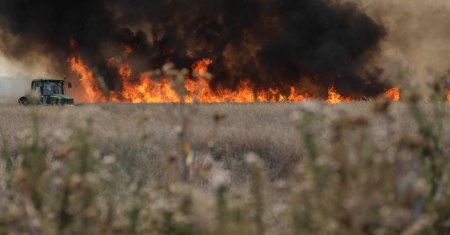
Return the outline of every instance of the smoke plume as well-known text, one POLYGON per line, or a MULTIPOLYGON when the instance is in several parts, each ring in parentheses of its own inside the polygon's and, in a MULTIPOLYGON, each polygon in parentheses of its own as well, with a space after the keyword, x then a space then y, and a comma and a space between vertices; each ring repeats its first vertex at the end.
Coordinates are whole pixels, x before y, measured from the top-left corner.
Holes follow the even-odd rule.
POLYGON ((327 88, 333 86, 342 94, 350 96, 376 95, 384 91, 385 85, 377 79, 381 70, 372 63, 380 54, 380 43, 386 35, 384 27, 373 20, 357 4, 316 0, 155 0, 151 1, 135 0, 39 0, 0 0, 0 24, 6 32, 0 33, 1 40, 0 49, 8 60, 18 61, 44 54, 52 64, 48 65, 52 73, 69 74, 66 58, 73 52, 68 45, 71 38, 77 42, 77 53, 104 78, 107 85, 111 90, 118 90, 122 86, 117 70, 107 63, 110 58, 121 58, 125 46, 131 47, 133 51, 128 58, 137 74, 152 69, 158 68, 168 61, 174 62, 177 66, 190 68, 194 62, 204 58, 212 58, 211 72, 215 75, 211 86, 235 87, 242 79, 248 79, 254 88, 276 87, 282 89, 294 85, 315 87, 315 96, 325 96, 327 88))
MULTIPOLYGON (((31 79, 39 77, 58 76, 59 72, 54 70, 54 63, 51 61, 52 57, 48 57, 46 53, 39 53, 35 50, 29 52, 27 56, 20 56, 16 60, 6 56, 0 51, 0 103, 13 103, 17 102, 18 97, 26 94, 30 90, 31 79)), ((0 37, 3 39, 8 38, 8 40, 0 40, 0 45, 5 46, 6 44, 13 45, 15 39, 9 35, 0 32, 0 37)))
POLYGON ((379 0, 368 0, 358 1, 350 0, 356 3, 375 20, 384 26, 387 32, 387 37, 383 40, 382 53, 385 61, 399 60, 406 64, 412 72, 412 82, 419 85, 427 82, 427 78, 431 75, 442 77, 449 75, 450 67, 450 17, 450 1, 444 0, 379 0))

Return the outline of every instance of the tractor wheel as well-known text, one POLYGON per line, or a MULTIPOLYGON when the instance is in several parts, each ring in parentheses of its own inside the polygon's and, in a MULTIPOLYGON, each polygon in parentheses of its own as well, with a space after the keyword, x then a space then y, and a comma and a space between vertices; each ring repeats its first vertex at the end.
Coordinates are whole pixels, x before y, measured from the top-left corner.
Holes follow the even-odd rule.
POLYGON ((26 106, 30 105, 30 103, 27 98, 23 97, 19 99, 18 103, 24 106, 26 106))

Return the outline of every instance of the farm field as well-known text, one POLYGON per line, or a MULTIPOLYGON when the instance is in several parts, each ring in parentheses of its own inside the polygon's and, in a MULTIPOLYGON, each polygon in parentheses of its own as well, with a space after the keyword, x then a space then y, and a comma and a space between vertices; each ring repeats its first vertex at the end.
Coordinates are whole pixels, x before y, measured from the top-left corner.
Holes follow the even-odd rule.
POLYGON ((450 235, 450 0, 191 0, 187 1, 157 0, 146 1, 106 0, 85 1, 75 0, 0 0, 0 235, 288 235, 450 235))
POLYGON ((450 107, 448 103, 390 102, 383 100, 333 105, 317 102, 307 102, 295 104, 256 103, 252 104, 193 104, 189 105, 169 104, 148 105, 116 104, 97 104, 63 107, 24 107, 4 104, 0 106, 0 196, 0 234, 235 234, 444 234, 450 230, 450 170, 450 107))

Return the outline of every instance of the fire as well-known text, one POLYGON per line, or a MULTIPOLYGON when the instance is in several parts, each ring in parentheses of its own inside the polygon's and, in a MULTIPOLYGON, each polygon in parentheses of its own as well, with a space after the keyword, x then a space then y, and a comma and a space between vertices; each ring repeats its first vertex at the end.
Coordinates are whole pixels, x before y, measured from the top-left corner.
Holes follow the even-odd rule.
POLYGON ((265 90, 261 90, 255 91, 251 85, 249 80, 243 80, 238 84, 237 89, 233 90, 221 87, 219 87, 213 90, 210 86, 205 74, 208 72, 208 66, 214 62, 209 59, 203 59, 196 63, 193 67, 194 74, 198 75, 197 80, 187 79, 184 85, 188 93, 187 100, 189 102, 195 99, 203 103, 216 103, 227 102, 238 103, 261 102, 299 102, 309 99, 309 95, 299 92, 294 86, 290 87, 290 93, 287 95, 283 94, 280 90, 272 88, 265 90))
POLYGON ((88 68, 81 59, 82 58, 78 57, 72 56, 69 60, 71 67, 72 70, 80 76, 80 81, 87 95, 89 103, 90 102, 103 102, 106 100, 105 99, 102 94, 101 90, 95 78, 93 73, 88 68))
MULTIPOLYGON (((394 101, 399 101, 401 98, 401 93, 399 88, 397 87, 393 88, 392 88, 385 92, 384 96, 389 99, 393 100, 394 101)), ((449 103, 450 101, 450 89, 447 93, 446 99, 449 103)))
MULTIPOLYGON (((239 84, 237 89, 233 90, 224 88, 219 88, 216 90, 210 89, 209 82, 205 77, 200 77, 196 80, 190 79, 185 79, 183 86, 186 92, 184 99, 184 101, 190 103, 196 100, 203 103, 219 103, 228 102, 237 103, 260 102, 297 102, 307 100, 308 96, 297 92, 293 86, 289 95, 289 96, 282 95, 278 90, 272 89, 265 91, 254 92, 248 80, 244 80, 239 84)), ((125 100, 134 103, 158 103, 179 102, 182 100, 176 91, 172 86, 170 81, 166 79, 160 79, 160 81, 156 81, 147 76, 142 75, 138 83, 130 85, 126 85, 121 93, 125 100)))
MULTIPOLYGON (((133 52, 132 48, 128 46, 124 46, 124 51, 121 59, 111 58, 107 61, 107 65, 116 70, 121 79, 122 88, 118 91, 111 91, 107 98, 103 93, 100 86, 93 73, 83 61, 80 57, 72 56, 69 59, 72 70, 79 75, 81 84, 85 91, 89 102, 105 102, 108 100, 112 102, 151 103, 199 102, 204 103, 220 103, 224 102, 239 103, 264 102, 300 102, 308 100, 311 98, 306 92, 302 91, 299 87, 291 86, 286 90, 282 91, 276 88, 260 89, 255 89, 248 79, 242 79, 235 89, 231 89, 224 87, 210 87, 210 75, 207 68, 214 62, 209 59, 201 59, 192 66, 192 76, 185 75, 183 81, 173 81, 165 77, 157 78, 153 78, 150 72, 139 74, 135 74, 130 63, 128 61, 128 56, 133 52)), ((327 103, 334 104, 345 102, 351 102, 352 98, 342 96, 333 86, 328 89, 327 103)), ((400 100, 400 90, 397 86, 385 92, 384 96, 389 99, 396 101, 400 100)), ((76 41, 70 41, 71 48, 76 48, 76 41)), ((450 101, 450 90, 446 98, 450 101)))
MULTIPOLYGON (((207 78, 208 66, 214 62, 209 59, 203 59, 193 65, 193 73, 198 79, 188 78, 184 80, 183 87, 186 92, 183 100, 173 86, 172 82, 166 78, 154 79, 149 75, 144 73, 140 75, 138 81, 132 81, 133 75, 133 71, 130 64, 126 62, 118 65, 113 57, 107 62, 111 66, 117 66, 119 76, 121 76, 123 87, 120 92, 111 92, 110 96, 110 100, 114 102, 149 103, 167 103, 184 101, 189 102, 196 100, 203 103, 220 103, 224 102, 239 103, 262 102, 301 102, 310 99, 309 95, 293 86, 289 87, 289 93, 286 94, 275 88, 271 88, 264 90, 255 90, 251 85, 249 80, 242 80, 238 85, 236 89, 231 89, 220 87, 212 89, 207 78)), ((86 92, 89 102, 103 102, 107 100, 102 94, 93 74, 87 67, 79 57, 71 57, 70 62, 72 70, 80 76, 81 83, 86 92)), ((349 102, 351 98, 346 98, 339 94, 334 88, 330 88, 327 103, 334 104, 344 102, 349 102)), ((128 56, 129 51, 124 53, 124 57, 128 56)))
POLYGON ((399 101, 401 97, 400 90, 398 87, 393 87, 395 88, 392 88, 385 92, 384 96, 388 99, 395 101, 399 101))
MULTIPOLYGON (((127 102, 136 103, 159 103, 180 102, 180 98, 177 93, 172 87, 170 81, 166 79, 160 79, 160 81, 156 81, 152 79, 149 75, 143 74, 139 75, 139 82, 132 82, 133 75, 133 71, 131 66, 128 62, 124 62, 118 66, 118 73, 121 77, 122 80, 123 88, 119 95, 115 96, 114 100, 118 101, 123 100, 127 102)), ((132 51, 131 47, 125 46, 123 57, 126 60, 128 56, 132 51)))
POLYGON ((330 87, 328 90, 328 95, 327 102, 330 104, 335 104, 345 102, 351 102, 351 98, 345 97, 344 97, 337 92, 334 87, 330 87))
MULTIPOLYGON (((300 91, 296 87, 291 86, 288 94, 283 94, 280 90, 273 88, 255 91, 248 80, 242 80, 235 90, 220 87, 216 89, 211 89, 208 77, 208 66, 214 62, 209 59, 203 59, 194 64, 192 70, 195 78, 186 77, 182 85, 185 91, 185 96, 181 97, 175 88, 173 82, 166 78, 154 79, 147 72, 139 75, 138 81, 132 81, 133 75, 133 71, 131 65, 127 62, 118 65, 116 58, 111 58, 107 61, 109 66, 116 66, 122 81, 123 89, 119 92, 111 92, 109 97, 112 102, 153 103, 193 102, 196 100, 203 103, 218 103, 227 102, 238 103, 261 102, 300 102, 310 99, 309 95, 300 91)), ((85 90, 90 102, 105 102, 106 98, 102 94, 93 74, 87 67, 81 59, 76 57, 71 57, 70 62, 73 71, 80 76, 80 80, 82 85, 85 90)), ((124 59, 131 52, 124 52, 124 59)))
POLYGON ((124 100, 129 102, 136 103, 159 103, 180 102, 180 99, 176 92, 172 87, 169 80, 163 79, 159 81, 154 81, 149 77, 145 75, 141 75, 139 82, 135 84, 129 83, 124 83, 124 87, 122 92, 120 93, 124 100))
POLYGON ((212 64, 214 62, 210 59, 203 59, 199 61, 193 66, 194 73, 201 76, 206 75, 204 74, 208 72, 208 66, 212 64))
POLYGON ((248 80, 244 80, 239 83, 236 90, 233 90, 225 88, 217 88, 217 90, 212 90, 209 85, 208 81, 204 78, 201 78, 197 80, 186 80, 185 86, 188 92, 187 99, 188 102, 196 98, 203 103, 218 103, 225 102, 238 103, 261 102, 298 102, 308 100, 309 98, 308 94, 303 94, 297 91, 296 87, 291 87, 289 95, 284 95, 277 89, 272 89, 256 91, 255 92, 248 80))

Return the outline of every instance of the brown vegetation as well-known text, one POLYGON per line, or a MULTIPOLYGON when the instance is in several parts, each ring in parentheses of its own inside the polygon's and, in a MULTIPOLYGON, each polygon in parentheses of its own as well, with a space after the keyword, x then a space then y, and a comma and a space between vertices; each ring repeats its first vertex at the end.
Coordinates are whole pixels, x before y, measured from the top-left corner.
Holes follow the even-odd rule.
POLYGON ((404 102, 394 104, 384 100, 331 106, 316 102, 296 104, 208 105, 112 105, 108 104, 67 107, 34 107, 0 106, 1 155, 0 188, 0 222, 0 234, 33 233, 38 234, 294 234, 442 234, 449 231, 450 193, 449 189, 450 115, 448 104, 441 102, 418 103, 412 98, 404 102))

